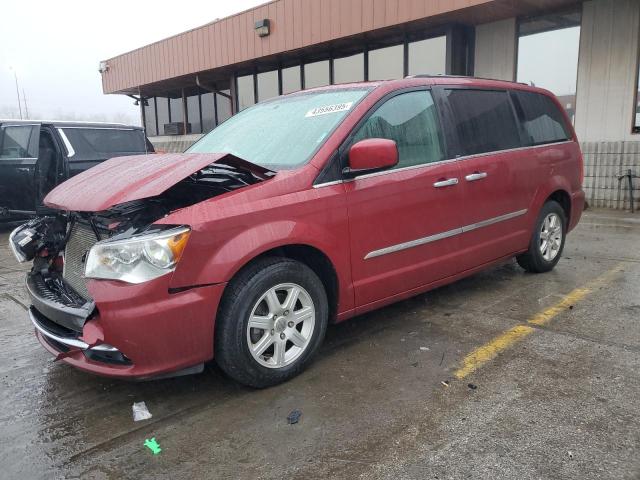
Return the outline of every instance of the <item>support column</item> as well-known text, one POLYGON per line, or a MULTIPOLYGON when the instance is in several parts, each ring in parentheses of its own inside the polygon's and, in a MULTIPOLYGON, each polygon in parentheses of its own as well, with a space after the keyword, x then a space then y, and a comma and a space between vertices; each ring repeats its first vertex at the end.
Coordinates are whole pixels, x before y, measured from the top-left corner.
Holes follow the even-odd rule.
POLYGON ((475 76, 510 81, 514 81, 516 77, 517 35, 517 26, 515 17, 504 20, 483 24, 476 26, 475 43, 475 76))

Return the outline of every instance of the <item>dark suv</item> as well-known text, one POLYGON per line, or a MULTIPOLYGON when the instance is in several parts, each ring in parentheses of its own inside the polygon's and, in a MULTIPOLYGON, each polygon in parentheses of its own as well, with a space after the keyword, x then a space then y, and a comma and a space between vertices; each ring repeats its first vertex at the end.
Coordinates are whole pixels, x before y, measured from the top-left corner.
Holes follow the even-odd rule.
POLYGON ((15 220, 33 215, 42 208, 42 200, 51 189, 63 181, 107 159, 119 156, 154 152, 153 147, 146 137, 143 128, 119 124, 49 121, 32 121, 0 120, 0 221, 15 220))

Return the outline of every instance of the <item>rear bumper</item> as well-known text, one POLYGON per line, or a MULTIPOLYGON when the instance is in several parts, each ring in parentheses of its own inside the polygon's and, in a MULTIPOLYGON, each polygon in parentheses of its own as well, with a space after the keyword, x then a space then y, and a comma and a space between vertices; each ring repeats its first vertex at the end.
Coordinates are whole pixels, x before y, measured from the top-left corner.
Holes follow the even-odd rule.
POLYGON ((29 313, 38 339, 44 348, 64 362, 82 370, 104 376, 135 379, 143 379, 180 373, 213 358, 213 338, 215 314, 225 285, 204 286, 173 294, 169 293, 170 275, 143 284, 133 285, 109 281, 90 281, 88 286, 95 303, 95 309, 78 332, 68 328, 57 320, 69 313, 57 307, 56 302, 45 303, 45 311, 40 310, 43 304, 40 297, 34 301, 29 313))
POLYGON ((571 208, 570 219, 568 229, 570 231, 577 226, 583 212, 585 203, 585 193, 581 188, 579 191, 572 193, 571 197, 571 208))

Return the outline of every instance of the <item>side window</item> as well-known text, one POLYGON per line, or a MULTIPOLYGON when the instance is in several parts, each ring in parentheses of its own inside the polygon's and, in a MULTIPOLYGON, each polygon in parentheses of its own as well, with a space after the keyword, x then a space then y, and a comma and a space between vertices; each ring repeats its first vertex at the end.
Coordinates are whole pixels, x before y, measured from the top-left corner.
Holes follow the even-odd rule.
POLYGON ((442 135, 434 103, 430 91, 416 91, 398 95, 388 100, 371 115, 355 134, 353 143, 368 138, 381 138, 393 140, 397 143, 399 155, 399 164, 394 168, 399 168, 438 161, 444 159, 444 152, 442 135))
POLYGON ((567 140, 571 137, 563 116, 554 102, 550 98, 545 95, 536 93, 521 91, 513 91, 514 103, 519 115, 529 143, 531 145, 537 145, 567 140))
POLYGON ((5 126, 0 129, 0 159, 38 158, 39 125, 21 125, 19 126, 5 126))
POLYGON ((517 122, 512 109, 510 100, 506 91, 460 89, 445 90, 453 116, 455 127, 460 144, 458 155, 470 155, 515 148, 522 146, 517 122))

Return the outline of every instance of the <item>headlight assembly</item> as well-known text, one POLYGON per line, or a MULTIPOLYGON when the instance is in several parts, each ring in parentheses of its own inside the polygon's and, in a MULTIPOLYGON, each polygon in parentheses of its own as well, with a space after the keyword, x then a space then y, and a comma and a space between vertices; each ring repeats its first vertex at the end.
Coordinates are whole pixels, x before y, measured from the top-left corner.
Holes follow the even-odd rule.
POLYGON ((118 280, 136 284, 145 282, 159 277, 173 271, 179 262, 191 232, 189 227, 182 226, 166 230, 115 241, 105 240, 96 243, 91 249, 87 257, 85 268, 85 277, 89 278, 118 280))

